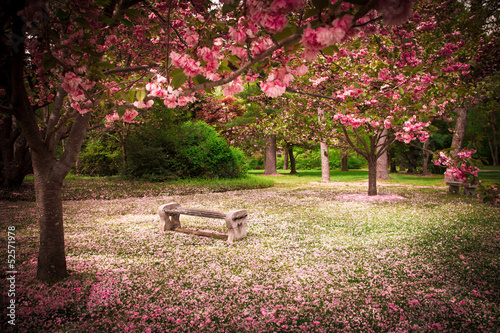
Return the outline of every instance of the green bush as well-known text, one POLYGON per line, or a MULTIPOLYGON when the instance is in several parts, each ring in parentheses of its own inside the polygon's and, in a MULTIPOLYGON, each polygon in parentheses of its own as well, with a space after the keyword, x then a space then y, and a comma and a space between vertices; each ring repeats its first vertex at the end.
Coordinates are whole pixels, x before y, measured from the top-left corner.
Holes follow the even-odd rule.
POLYGON ((168 130, 154 129, 144 130, 140 133, 131 135, 127 142, 127 173, 136 178, 141 178, 149 180, 161 180, 181 178, 235 178, 243 176, 246 172, 247 167, 243 153, 235 149, 231 149, 212 127, 202 122, 187 122, 179 126, 170 126, 168 130))
POLYGON ((109 176, 118 174, 121 155, 119 147, 115 143, 110 140, 106 141, 107 140, 96 139, 92 139, 86 142, 79 155, 79 160, 76 167, 77 172, 81 174, 93 176, 109 176))

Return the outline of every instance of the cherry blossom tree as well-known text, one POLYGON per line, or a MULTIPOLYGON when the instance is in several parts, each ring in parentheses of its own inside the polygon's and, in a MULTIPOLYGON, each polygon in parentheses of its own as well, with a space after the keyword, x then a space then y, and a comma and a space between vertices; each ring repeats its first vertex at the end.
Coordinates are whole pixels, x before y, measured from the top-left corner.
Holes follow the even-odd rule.
POLYGON ((61 192, 64 179, 75 163, 91 118, 108 116, 116 119, 115 113, 124 121, 131 121, 154 99, 171 108, 184 105, 194 100, 196 92, 221 86, 226 96, 240 92, 243 83, 259 79, 263 91, 269 96, 276 96, 284 92, 294 78, 286 69, 287 54, 298 54, 307 61, 313 61, 320 50, 342 42, 346 36, 355 35, 358 20, 376 9, 386 24, 402 24, 411 14, 411 1, 353 1, 355 5, 345 2, 290 0, 258 1, 225 1, 223 6, 207 1, 184 2, 180 1, 152 2, 144 0, 69 0, 64 2, 38 0, 8 1, 2 3, 1 14, 1 98, 0 111, 18 120, 31 151, 40 229, 40 242, 37 277, 45 281, 56 281, 68 276, 64 248, 64 234, 61 192), (57 157, 57 147, 62 137, 66 137, 65 151, 57 157))

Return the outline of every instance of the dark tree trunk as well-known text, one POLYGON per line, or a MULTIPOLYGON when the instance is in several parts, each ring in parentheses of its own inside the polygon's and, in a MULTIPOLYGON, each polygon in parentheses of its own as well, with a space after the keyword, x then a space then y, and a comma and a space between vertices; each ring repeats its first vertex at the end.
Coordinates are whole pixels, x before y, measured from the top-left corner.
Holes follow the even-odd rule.
POLYGON ((341 163, 341 171, 345 171, 345 172, 349 171, 348 162, 349 155, 346 150, 342 152, 341 163))
POLYGON ((290 161, 290 174, 297 174, 296 168, 296 164, 295 157, 293 153, 293 144, 287 144, 286 147, 290 161))
POLYGON ((22 183, 25 177, 32 169, 31 162, 31 157, 29 153, 29 148, 25 138, 22 134, 20 128, 13 119, 13 117, 3 117, 0 126, 0 146, 3 165, 2 172, 2 185, 8 187, 14 187, 22 185, 22 183))
POLYGON ((489 129, 486 125, 485 127, 485 131, 487 135, 488 142, 490 149, 492 160, 494 166, 498 166, 499 164, 498 139, 497 141, 496 119, 495 110, 490 111, 490 123, 492 132, 491 136, 490 133, 489 129))
POLYGON ((368 193, 369 196, 374 196, 378 194, 377 191, 377 161, 376 156, 371 155, 368 159, 369 176, 368 193))
POLYGON ((276 160, 276 153, 277 149, 276 142, 276 137, 275 135, 271 135, 267 138, 266 142, 265 161, 265 170, 264 175, 277 175, 276 160))
POLYGON ((56 175, 52 170, 55 164, 55 160, 50 156, 43 156, 43 154, 33 153, 33 158, 35 181, 35 189, 38 213, 38 220, 40 231, 40 241, 38 257, 37 278, 43 281, 53 282, 58 281, 64 278, 68 275, 66 266, 64 232, 62 208, 62 179, 56 175))

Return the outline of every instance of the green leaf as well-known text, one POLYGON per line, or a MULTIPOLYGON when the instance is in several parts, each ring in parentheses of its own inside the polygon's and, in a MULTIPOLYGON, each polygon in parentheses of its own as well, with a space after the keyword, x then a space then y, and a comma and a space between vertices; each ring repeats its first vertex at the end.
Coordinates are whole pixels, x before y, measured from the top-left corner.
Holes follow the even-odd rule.
POLYGON ((334 44, 334 45, 329 46, 323 49, 322 52, 326 55, 332 56, 334 52, 338 53, 339 51, 338 45, 334 44))
POLYGON ((120 117, 122 117, 126 111, 127 109, 127 107, 123 105, 117 105, 116 110, 120 117))
POLYGON ((89 23, 86 19, 81 17, 78 17, 74 19, 75 22, 84 27, 88 29, 92 28, 91 27, 89 23))
POLYGON ((196 84, 200 84, 205 83, 210 81, 204 77, 204 76, 200 74, 193 78, 193 82, 196 84))
POLYGON ((46 53, 42 61, 42 66, 47 70, 49 70, 55 67, 57 63, 56 61, 50 54, 46 53))
POLYGON ((187 79, 186 75, 182 72, 180 73, 179 73, 173 77, 171 83, 174 89, 178 89, 187 79))
POLYGON ((222 12, 224 15, 234 11, 236 10, 240 2, 240 0, 237 0, 233 2, 228 4, 224 4, 222 8, 222 12))
POLYGON ((134 24, 130 21, 124 18, 121 18, 119 21, 125 26, 129 28, 133 28, 134 26, 134 24))
POLYGON ((136 95, 137 100, 141 102, 145 99, 146 95, 146 91, 144 90, 137 90, 136 95))
POLYGON ((135 89, 131 89, 128 94, 128 98, 130 102, 134 102, 135 98, 135 89))
POLYGON ((289 23, 282 31, 275 34, 274 33, 274 37, 278 42, 283 40, 288 37, 294 34, 296 30, 296 26, 289 23))
POLYGON ((178 69, 175 69, 169 72, 169 77, 173 78, 175 76, 181 73, 183 73, 183 69, 182 69, 176 68, 178 69))

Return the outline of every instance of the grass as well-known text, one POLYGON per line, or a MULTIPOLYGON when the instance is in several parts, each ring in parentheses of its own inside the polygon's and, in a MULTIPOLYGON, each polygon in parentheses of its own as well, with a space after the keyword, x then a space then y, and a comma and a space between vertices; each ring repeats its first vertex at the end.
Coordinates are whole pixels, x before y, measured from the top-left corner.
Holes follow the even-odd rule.
MULTIPOLYGON (((372 332, 499 332, 500 325, 500 209, 480 203, 476 198, 448 195, 446 188, 430 186, 423 188, 391 185, 383 187, 384 193, 405 196, 405 200, 393 202, 350 201, 342 198, 344 194, 366 193, 366 187, 338 185, 320 186, 308 183, 318 180, 318 172, 302 172, 297 176, 270 177, 278 185, 271 188, 218 192, 208 189, 200 192, 152 195, 146 186, 120 184, 137 196, 103 200, 100 196, 64 201, 67 263, 71 274, 68 279, 51 286, 35 280, 38 230, 35 203, 30 201, 0 201, 0 213, 4 238, 8 226, 15 226, 16 270, 16 331, 23 332, 372 332), (246 208, 250 215, 247 237, 232 244, 215 239, 158 231, 157 206, 170 201, 176 201, 187 207, 226 211, 246 208)), ((218 220, 181 216, 184 227, 225 231, 224 223, 218 220)), ((87 193, 99 192, 104 187, 95 179, 78 180, 87 193)), ((10 332, 14 331, 3 307, 0 322, 10 332)), ((349 172, 350 182, 360 182, 364 171, 349 172)), ((6 246, 1 246, 0 256, 7 259, 6 246)), ((423 177, 414 177, 415 185, 427 180, 423 177)), ((252 177, 264 180, 269 178, 254 173, 252 177)), ((206 181, 195 186, 209 186, 206 181)))

